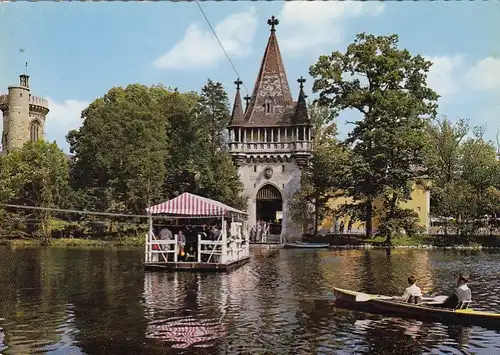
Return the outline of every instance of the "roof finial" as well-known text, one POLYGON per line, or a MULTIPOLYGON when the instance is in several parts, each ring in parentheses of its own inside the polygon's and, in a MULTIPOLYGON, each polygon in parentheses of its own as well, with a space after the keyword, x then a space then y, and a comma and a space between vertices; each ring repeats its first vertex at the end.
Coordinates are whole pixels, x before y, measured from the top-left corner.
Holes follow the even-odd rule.
POLYGON ((271 32, 275 32, 276 31, 275 26, 277 26, 279 24, 279 20, 273 15, 270 20, 269 18, 267 22, 271 27, 271 32))
POLYGON ((300 89, 303 89, 304 85, 304 82, 307 80, 305 79, 301 76, 297 81, 299 84, 300 89))
POLYGON ((249 102, 251 98, 249 95, 246 95, 244 98, 244 99, 246 102, 246 107, 248 107, 249 103, 249 102))
POLYGON ((236 84, 236 90, 240 90, 240 85, 243 83, 239 78, 233 83, 236 84))

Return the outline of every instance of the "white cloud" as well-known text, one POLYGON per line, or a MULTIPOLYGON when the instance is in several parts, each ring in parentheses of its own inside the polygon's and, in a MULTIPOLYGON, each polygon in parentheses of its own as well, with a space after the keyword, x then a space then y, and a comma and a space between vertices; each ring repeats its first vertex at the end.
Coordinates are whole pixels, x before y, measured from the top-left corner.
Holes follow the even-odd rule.
POLYGON ((463 55, 456 55, 454 56, 435 56, 427 57, 425 58, 433 63, 428 73, 427 82, 430 88, 434 90, 444 99, 454 94, 459 89, 459 79, 457 73, 458 69, 464 64, 463 55))
POLYGON ((358 17, 364 15, 376 16, 380 14, 384 11, 384 4, 380 3, 344 2, 323 2, 296 1, 285 3, 278 17, 282 31, 280 31, 280 48, 285 52, 296 55, 302 52, 326 45, 338 44, 343 41, 345 21, 350 18, 358 17))
POLYGON ((81 112, 83 110, 90 104, 87 102, 69 99, 61 103, 55 102, 48 97, 50 113, 47 116, 45 130, 46 135, 45 139, 51 142, 55 140, 59 146, 66 152, 69 152, 69 148, 66 140, 66 136, 69 131, 73 129, 77 129, 82 125, 81 112))
MULTIPOLYGON (((174 69, 199 68, 212 66, 225 57, 224 53, 213 33, 204 25, 205 30, 198 24, 191 24, 188 28, 183 39, 175 44, 169 51, 156 59, 153 64, 156 68, 163 69, 174 69)), ((231 58, 236 57, 242 57, 248 55, 251 50, 251 44, 253 41, 257 24, 256 9, 253 7, 246 11, 230 15, 221 22, 215 26, 214 30, 228 54, 231 58)))
POLYGON ((468 83, 473 89, 478 90, 489 91, 493 90, 500 89, 500 59, 491 57, 488 57, 479 61, 467 71, 466 75, 466 79, 468 83))

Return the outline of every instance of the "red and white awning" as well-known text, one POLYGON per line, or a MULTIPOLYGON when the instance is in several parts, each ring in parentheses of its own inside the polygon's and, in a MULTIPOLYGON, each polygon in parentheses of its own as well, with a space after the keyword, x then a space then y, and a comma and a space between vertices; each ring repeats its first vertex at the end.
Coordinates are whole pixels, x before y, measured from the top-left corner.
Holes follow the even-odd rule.
POLYGON ((155 214, 183 215, 188 216, 225 216, 229 213, 233 213, 242 215, 246 215, 246 213, 224 204, 220 202, 186 192, 175 198, 160 204, 152 206, 146 209, 147 213, 155 214))

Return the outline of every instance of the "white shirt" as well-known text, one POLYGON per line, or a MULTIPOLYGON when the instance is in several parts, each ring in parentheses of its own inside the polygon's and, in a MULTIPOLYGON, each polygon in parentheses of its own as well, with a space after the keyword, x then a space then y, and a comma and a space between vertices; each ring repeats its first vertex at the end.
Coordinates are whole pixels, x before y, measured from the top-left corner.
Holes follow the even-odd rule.
POLYGON ((457 296, 458 300, 458 302, 469 301, 471 301, 471 291, 467 284, 461 284, 455 291, 455 295, 457 296))
POLYGON ((402 297, 404 301, 407 301, 411 296, 416 297, 422 297, 421 289, 415 284, 412 285, 406 288, 402 297))

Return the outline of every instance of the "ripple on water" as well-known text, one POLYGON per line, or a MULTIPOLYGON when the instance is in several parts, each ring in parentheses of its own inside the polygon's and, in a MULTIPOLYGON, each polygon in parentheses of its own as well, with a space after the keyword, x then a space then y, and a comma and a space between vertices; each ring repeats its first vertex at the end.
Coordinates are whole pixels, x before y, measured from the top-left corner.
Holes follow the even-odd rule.
POLYGON ((416 250, 394 250, 391 255, 375 250, 313 251, 285 250, 269 256, 258 255, 247 265, 229 274, 145 273, 142 268, 142 251, 119 252, 111 251, 29 251, 0 249, 0 281, 6 288, 0 299, 0 352, 4 354, 48 353, 53 354, 163 354, 168 348, 170 353, 248 354, 252 353, 296 354, 389 354, 500 353, 499 333, 478 327, 463 327, 386 317, 336 308, 332 302, 331 291, 334 286, 376 293, 399 294, 405 288, 407 275, 414 274, 421 288, 428 293, 443 294, 452 289, 457 272, 465 268, 471 273, 475 307, 500 311, 499 288, 496 278, 500 270, 497 253, 448 252, 416 250))

